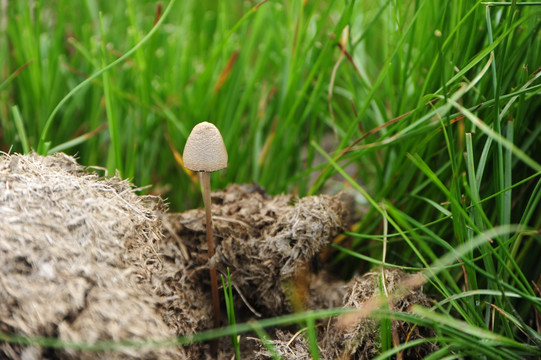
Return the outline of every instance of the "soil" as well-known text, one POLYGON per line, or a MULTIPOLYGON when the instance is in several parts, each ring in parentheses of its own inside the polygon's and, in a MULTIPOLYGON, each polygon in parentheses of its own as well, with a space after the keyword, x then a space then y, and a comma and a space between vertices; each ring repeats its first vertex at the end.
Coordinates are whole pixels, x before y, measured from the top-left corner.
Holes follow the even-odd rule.
MULTIPOLYGON (((157 341, 196 333, 214 326, 208 274, 209 264, 215 264, 221 275, 230 270, 237 323, 304 310, 344 307, 360 309, 356 315, 324 320, 317 330, 322 359, 369 359, 379 352, 379 321, 370 318, 370 310, 382 306, 380 289, 383 278, 387 291, 388 305, 399 311, 407 311, 412 304, 430 305, 430 300, 423 292, 419 276, 395 270, 379 269, 346 282, 335 278, 327 272, 319 254, 350 225, 354 215, 353 202, 347 195, 319 195, 299 199, 289 195, 269 196, 258 185, 231 185, 227 189, 213 192, 212 216, 216 250, 212 260, 207 257, 204 209, 197 209, 171 214, 160 197, 138 196, 130 183, 117 177, 107 178, 87 171, 73 158, 63 154, 51 156, 4 154, 0 158, 0 338, 0 358, 19 359, 125 359, 214 359, 210 344, 200 343, 182 347, 118 346, 120 341, 157 341), (77 348, 77 344, 90 344, 97 341, 113 341, 114 350, 77 348), (24 340, 51 338, 47 346, 42 342, 24 340)), ((308 359, 310 355, 305 338, 293 328, 269 329, 274 346, 284 359, 308 359)), ((255 334, 243 334, 240 340, 243 360, 273 358, 255 334)), ((394 320, 391 327, 398 343, 432 335, 431 331, 394 320)), ((434 345, 429 344, 409 349, 401 357, 415 359, 434 351, 434 345)), ((229 359, 233 356, 230 338, 219 340, 218 358, 229 359)))

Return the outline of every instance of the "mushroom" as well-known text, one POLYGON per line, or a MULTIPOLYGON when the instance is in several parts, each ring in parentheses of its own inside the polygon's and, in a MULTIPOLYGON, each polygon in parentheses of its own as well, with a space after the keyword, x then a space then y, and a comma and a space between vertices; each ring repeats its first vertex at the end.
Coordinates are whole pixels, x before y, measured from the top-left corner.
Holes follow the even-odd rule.
MULTIPOLYGON (((212 225, 211 206, 211 198, 210 173, 227 167, 228 159, 227 151, 224 144, 222 136, 216 126, 207 122, 203 122, 196 125, 192 130, 187 140, 184 150, 183 156, 184 166, 188 169, 193 171, 200 172, 200 179, 202 186, 202 192, 206 216, 206 234, 208 246, 208 253, 209 261, 214 255, 214 245, 212 225)), ((215 328, 220 327, 220 310, 216 267, 213 263, 210 267, 210 276, 214 313, 214 324, 215 328)))

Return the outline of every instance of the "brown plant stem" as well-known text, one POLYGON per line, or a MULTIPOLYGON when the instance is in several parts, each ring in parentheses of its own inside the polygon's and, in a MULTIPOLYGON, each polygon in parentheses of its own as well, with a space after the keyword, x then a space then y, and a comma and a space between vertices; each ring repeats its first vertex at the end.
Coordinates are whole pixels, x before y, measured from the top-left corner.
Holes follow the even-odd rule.
MULTIPOLYGON (((209 261, 214 255, 214 246, 211 211, 210 174, 209 172, 200 172, 200 178, 201 182, 206 216, 206 234, 208 246, 208 251, 209 261)), ((216 265, 212 264, 209 269, 213 304, 214 314, 214 328, 220 327, 220 318, 221 320, 218 289, 217 278, 216 265)))

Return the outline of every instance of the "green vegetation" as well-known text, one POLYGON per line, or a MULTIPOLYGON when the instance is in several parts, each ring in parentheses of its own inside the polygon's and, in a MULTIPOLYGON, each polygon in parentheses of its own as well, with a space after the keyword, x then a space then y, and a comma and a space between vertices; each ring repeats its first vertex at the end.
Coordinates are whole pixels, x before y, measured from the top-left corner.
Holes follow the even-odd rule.
MULTIPOLYGON (((401 318, 434 328, 439 349, 434 358, 461 357, 510 359, 541 355, 540 317, 541 199, 541 3, 418 0, 334 1, 166 1, 161 9, 152 1, 16 1, 9 1, 0 14, 0 149, 5 152, 60 151, 78 155, 81 164, 102 166, 132 180, 137 186, 154 185, 150 190, 164 195, 176 211, 200 205, 201 197, 191 177, 181 167, 174 151, 181 152, 192 126, 201 121, 214 122, 222 132, 229 154, 229 168, 212 176, 217 189, 229 183, 258 182, 271 193, 295 191, 302 195, 345 189, 358 195, 367 211, 349 233, 349 241, 334 245, 333 263, 339 263, 344 277, 376 265, 421 269, 430 278, 424 288, 437 300, 431 312, 418 308, 411 314, 392 314, 380 310, 373 316, 401 318)), ((210 337, 254 330, 264 338, 263 327, 281 323, 279 319, 210 332, 210 337)), ((296 314, 293 323, 309 324, 306 337, 314 338, 314 313, 296 314)), ((383 334, 388 339, 382 358, 400 350, 383 334)), ((313 356, 318 348, 311 340, 313 356)), ((196 339, 209 338, 206 332, 196 339)))
MULTIPOLYGON (((236 326, 236 321, 235 317, 234 308, 233 287, 231 283, 231 276, 228 267, 227 270, 227 284, 222 274, 221 276, 221 280, 223 288, 226 307, 227 317, 229 326, 234 330, 236 326)), ((240 352, 240 346, 237 333, 233 333, 231 336, 231 340, 233 348, 234 348, 235 358, 239 360, 241 359, 240 352)))

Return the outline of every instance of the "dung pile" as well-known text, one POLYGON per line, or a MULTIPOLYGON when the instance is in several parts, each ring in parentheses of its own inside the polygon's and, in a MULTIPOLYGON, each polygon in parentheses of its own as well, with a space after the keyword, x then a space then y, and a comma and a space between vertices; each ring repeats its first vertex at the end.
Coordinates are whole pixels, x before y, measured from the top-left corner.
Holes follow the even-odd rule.
MULTIPOLYGON (((300 310, 334 308, 340 307, 360 309, 357 315, 326 320, 318 326, 320 351, 323 359, 370 359, 380 351, 380 337, 379 320, 370 318, 369 314, 383 304, 380 292, 380 276, 384 278, 393 311, 407 312, 412 304, 430 306, 430 299, 423 293, 421 277, 396 270, 373 272, 355 277, 347 283, 336 279, 320 268, 318 254, 348 225, 351 210, 348 201, 336 196, 307 197, 297 200, 287 194, 269 198, 260 187, 253 185, 231 185, 226 190, 214 192, 212 209, 215 240, 217 244, 215 256, 208 261, 205 233, 205 215, 203 209, 190 210, 180 214, 169 214, 163 220, 168 230, 165 235, 167 239, 158 250, 165 258, 163 269, 170 274, 167 283, 171 286, 167 295, 170 300, 162 305, 164 316, 172 326, 179 326, 174 317, 187 306, 203 316, 192 328, 176 328, 179 334, 191 333, 212 326, 212 310, 209 297, 208 268, 211 262, 215 263, 220 273, 225 277, 229 268, 233 287, 235 310, 238 322, 244 322, 256 317, 277 316, 300 310), (205 301, 193 302, 193 293, 205 301)), ((279 355, 286 359, 310 359, 310 351, 303 336, 286 329, 275 329, 271 341, 279 355)), ((404 322, 392 321, 392 327, 398 343, 433 336, 428 329, 414 327, 404 322)), ((243 359, 271 359, 272 355, 259 340, 250 335, 243 335, 240 342, 246 346, 243 359)), ((404 359, 416 359, 435 350, 434 346, 430 343, 407 350, 402 354, 404 359)), ((199 345, 188 349, 193 359, 209 354, 208 349, 199 345)), ((232 353, 229 339, 223 339, 220 358, 231 358, 232 353)))
MULTIPOLYGON (((415 274, 411 275, 395 269, 380 270, 376 272, 371 272, 355 277, 341 287, 345 290, 343 307, 356 309, 359 311, 329 320, 319 329, 318 342, 321 358, 325 360, 345 359, 368 360, 377 356, 381 350, 380 320, 369 315, 382 306, 387 306, 397 312, 408 312, 413 305, 431 306, 431 301, 422 291, 423 278, 415 274), (381 283, 385 283, 386 294, 382 297, 381 288, 381 283)), ((287 359, 310 359, 310 352, 307 342, 303 337, 288 331, 276 330, 272 343, 280 355, 287 359)), ((422 327, 418 327, 403 321, 392 320, 391 325, 391 331, 397 344, 402 344, 419 339, 428 338, 434 336, 432 330, 422 327)), ((419 345, 405 349, 400 354, 401 359, 422 359, 438 348, 428 341, 419 345)), ((272 358, 272 354, 268 351, 258 339, 253 339, 260 345, 255 358, 259 360, 272 358)), ((332 287, 328 287, 327 291, 336 291, 332 287)))
MULTIPOLYGON (((257 311, 267 315, 281 314, 292 310, 292 305, 287 298, 291 283, 308 274, 317 259, 317 254, 343 230, 349 212, 343 202, 337 197, 323 195, 303 198, 295 202, 292 196, 286 195, 267 197, 260 187, 249 185, 232 185, 225 190, 214 192, 212 209, 214 230, 217 244, 215 257, 210 261, 215 262, 220 273, 226 274, 226 268, 230 269, 232 282, 237 292, 244 295, 240 302, 253 303, 257 311)), ((169 221, 177 238, 182 240, 190 256, 185 266, 200 270, 198 282, 206 282, 208 277, 206 269, 208 264, 205 231, 204 212, 201 208, 183 213, 171 215, 169 221)))
MULTIPOLYGON (((353 278, 347 285, 347 290, 344 300, 344 307, 359 309, 359 314, 334 319, 329 329, 324 333, 322 342, 326 359, 371 359, 379 353, 381 346, 380 341, 380 320, 367 316, 379 306, 386 306, 396 312, 408 312, 413 305, 431 306, 431 301, 422 291, 423 278, 416 274, 411 275, 396 269, 381 270, 377 272, 371 272, 353 278), (385 284, 383 292, 381 283, 385 284)), ((405 322, 394 320, 391 323, 391 331, 397 344, 402 344, 411 341, 430 337, 434 335, 431 330, 421 327, 414 326, 405 322)), ((435 350, 435 346, 429 342, 400 352, 402 359, 421 359, 435 350)))
MULTIPOLYGON (((221 274, 231 273, 236 317, 239 323, 255 318, 277 316, 300 310, 329 308, 345 306, 363 308, 376 296, 377 277, 369 276, 356 278, 348 283, 335 279, 323 270, 318 255, 351 221, 351 203, 338 196, 318 196, 296 199, 288 195, 269 197, 260 187, 253 185, 232 185, 222 191, 214 191, 212 210, 216 249, 213 259, 207 259, 204 210, 198 209, 178 214, 169 213, 160 198, 136 195, 131 184, 118 178, 102 178, 86 171, 72 158, 62 154, 46 157, 32 155, 0 155, 0 334, 17 334, 32 339, 44 337, 53 339, 52 346, 36 343, 25 345, 15 341, 0 341, 0 358, 21 359, 121 359, 214 359, 207 343, 182 347, 156 345, 155 341, 199 332, 213 327, 213 315, 208 276, 209 264, 214 263, 221 274), (85 350, 72 345, 92 344, 97 341, 106 341, 101 347, 85 350), (125 340, 141 345, 131 347, 125 340), (106 350, 111 343, 115 349, 106 350)), ((340 319, 327 320, 318 330, 322 357, 328 359, 340 357, 363 358, 359 353, 377 353, 377 324, 368 318, 355 318, 347 324, 340 319)), ((302 335, 294 336, 291 329, 268 329, 275 334, 273 341, 285 359, 305 358, 309 352, 302 335)), ((244 334, 240 343, 244 359, 266 358, 270 356, 253 334, 244 334)), ((392 305, 405 312, 410 303, 428 304, 420 288, 416 289, 392 305)), ((219 358, 232 358, 230 338, 221 338, 219 345, 219 358)), ((387 272, 388 291, 408 277, 402 273, 387 272)))
MULTIPOLYGON (((162 234, 156 213, 160 211, 161 201, 135 195, 129 183, 118 178, 100 178, 95 174, 85 173, 73 158, 60 154, 50 157, 42 157, 32 154, 27 156, 15 155, 0 156, 0 281, 0 332, 31 337, 37 336, 54 338, 64 341, 94 342, 98 340, 150 340, 170 337, 174 334, 162 320, 156 308, 157 297, 137 284, 144 275, 146 264, 160 261, 156 253, 148 252, 143 259, 140 251, 130 251, 130 247, 153 249, 162 234)), ((30 347, 0 342, 0 358, 23 359, 56 358, 96 358, 99 353, 61 349, 47 349, 35 346, 30 347)), ((183 349, 142 349, 127 348, 107 354, 108 358, 142 357, 149 359, 170 359, 183 357, 183 349)))
MULTIPOLYGON (((292 196, 284 195, 269 198, 260 187, 253 185, 231 185, 226 189, 212 194, 213 203, 212 208, 214 233, 216 245, 215 255, 210 261, 216 263, 218 272, 225 276, 229 268, 233 287, 235 310, 238 321, 246 321, 252 317, 275 316, 291 312, 295 307, 308 308, 332 307, 341 302, 341 292, 328 292, 322 281, 332 281, 329 276, 312 274, 310 268, 317 268, 317 255, 345 226, 349 213, 344 202, 337 197, 328 196, 308 197, 296 201, 292 196)), ((205 233, 205 214, 202 208, 178 214, 167 214, 161 219, 166 229, 165 238, 157 249, 163 258, 163 265, 154 278, 150 279, 151 284, 166 301, 161 303, 162 313, 166 322, 180 335, 192 334, 199 330, 211 328, 213 323, 208 274, 209 263, 205 233), (198 314, 197 318, 187 314, 198 314), (180 313, 183 321, 178 322, 180 313)), ((187 351, 194 358, 199 358, 207 350, 204 345, 190 346, 187 351)), ((225 338, 221 345, 230 351, 230 340, 225 338)))

